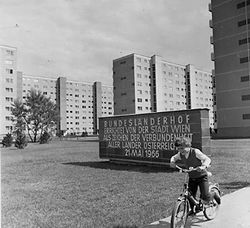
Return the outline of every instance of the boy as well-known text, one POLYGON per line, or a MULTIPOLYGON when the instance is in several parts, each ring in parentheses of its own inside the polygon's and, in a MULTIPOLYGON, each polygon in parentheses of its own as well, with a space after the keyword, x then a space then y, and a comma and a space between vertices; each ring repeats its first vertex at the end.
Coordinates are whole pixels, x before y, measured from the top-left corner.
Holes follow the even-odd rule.
MULTIPOLYGON (((177 139, 176 138, 175 145, 178 150, 177 154, 171 157, 170 162, 170 166, 174 168, 176 166, 175 163, 178 159, 179 160, 186 166, 184 167, 188 169, 191 167, 196 168, 196 170, 190 172, 189 175, 189 190, 192 196, 195 198, 198 188, 199 186, 201 194, 201 199, 203 199, 207 204, 211 199, 211 197, 209 191, 209 186, 208 177, 206 169, 210 164, 212 160, 198 149, 194 148, 191 147, 191 140, 188 138, 182 137, 177 139)), ((216 195, 217 196, 213 196, 219 205, 220 203, 220 196, 216 195)), ((191 204, 191 208, 195 207, 191 204)), ((193 211, 192 209, 191 213, 191 215, 193 211)))

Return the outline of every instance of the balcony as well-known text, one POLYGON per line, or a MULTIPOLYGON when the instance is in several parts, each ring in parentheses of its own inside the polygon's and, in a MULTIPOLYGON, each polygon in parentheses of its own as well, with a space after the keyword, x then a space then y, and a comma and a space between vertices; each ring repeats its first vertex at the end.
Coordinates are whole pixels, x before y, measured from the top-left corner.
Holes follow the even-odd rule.
POLYGON ((210 18, 209 23, 209 27, 212 28, 213 28, 213 22, 210 18))
POLYGON ((214 44, 213 36, 210 36, 210 44, 214 44))
POLYGON ((211 60, 214 61, 215 61, 214 53, 211 53, 211 60))
POLYGON ((208 7, 209 11, 212 12, 212 4, 210 3, 209 2, 208 7))

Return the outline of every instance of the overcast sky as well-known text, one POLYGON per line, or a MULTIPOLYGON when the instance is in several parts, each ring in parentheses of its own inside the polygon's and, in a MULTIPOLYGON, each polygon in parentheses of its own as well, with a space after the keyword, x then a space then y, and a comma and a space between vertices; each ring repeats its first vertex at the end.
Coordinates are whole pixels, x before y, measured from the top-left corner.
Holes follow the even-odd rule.
POLYGON ((205 71, 211 71, 213 67, 210 57, 212 49, 209 39, 212 32, 209 26, 209 20, 211 16, 208 10, 209 0, 0 0, 0 44, 18 47, 18 70, 28 75, 52 77, 65 76, 70 80, 89 82, 100 81, 107 85, 112 85, 112 60, 128 54, 135 53, 150 56, 156 54, 161 56, 168 61, 185 65, 190 63, 205 71))

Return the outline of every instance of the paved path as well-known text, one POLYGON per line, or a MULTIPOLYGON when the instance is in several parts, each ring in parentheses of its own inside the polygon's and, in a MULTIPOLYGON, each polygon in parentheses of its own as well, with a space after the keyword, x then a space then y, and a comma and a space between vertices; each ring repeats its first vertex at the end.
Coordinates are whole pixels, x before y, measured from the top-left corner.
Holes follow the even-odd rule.
MULTIPOLYGON (((228 194, 222 197, 222 202, 217 216, 214 220, 208 221, 206 219, 202 213, 200 213, 196 216, 189 218, 187 223, 186 228, 250 228, 250 187, 246 187, 236 191, 230 194, 228 194)), ((142 228, 170 228, 170 217, 160 220, 148 225, 143 226, 142 228)))

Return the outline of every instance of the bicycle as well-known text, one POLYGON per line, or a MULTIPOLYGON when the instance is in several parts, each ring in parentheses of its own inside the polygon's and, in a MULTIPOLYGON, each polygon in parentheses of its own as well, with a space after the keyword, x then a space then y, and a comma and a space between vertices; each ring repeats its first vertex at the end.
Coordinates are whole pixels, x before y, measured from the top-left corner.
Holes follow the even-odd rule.
MULTIPOLYGON (((186 173, 182 192, 178 198, 177 202, 176 202, 172 212, 171 221, 171 228, 184 228, 190 211, 190 201, 194 205, 193 212, 195 214, 202 211, 207 220, 211 220, 215 218, 219 207, 219 205, 214 198, 215 192, 220 195, 221 193, 218 184, 213 184, 209 183, 209 189, 211 196, 212 194, 212 199, 208 204, 204 204, 202 200, 201 199, 197 200, 193 197, 189 191, 188 184, 188 173, 196 169, 191 167, 189 168, 191 169, 184 169, 178 166, 176 166, 177 170, 178 168, 180 172, 182 172, 186 173)), ((211 172, 207 172, 209 177, 212 175, 211 172)))

